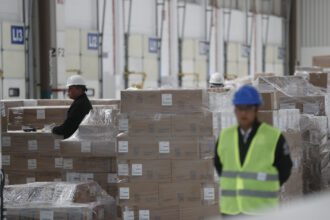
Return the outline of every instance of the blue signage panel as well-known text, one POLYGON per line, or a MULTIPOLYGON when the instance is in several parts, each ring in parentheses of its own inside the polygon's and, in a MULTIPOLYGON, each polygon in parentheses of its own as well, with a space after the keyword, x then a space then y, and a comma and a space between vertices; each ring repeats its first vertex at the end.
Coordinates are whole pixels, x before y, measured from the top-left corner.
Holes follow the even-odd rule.
POLYGON ((97 50, 98 48, 99 41, 98 36, 98 34, 96 33, 88 33, 87 39, 88 49, 91 50, 97 50))
POLYGON ((157 38, 149 38, 149 53, 157 53, 158 51, 158 47, 159 39, 157 38))
POLYGON ((20 44, 20 45, 24 44, 24 27, 22 26, 13 25, 12 27, 11 25, 11 43, 14 44, 20 44))

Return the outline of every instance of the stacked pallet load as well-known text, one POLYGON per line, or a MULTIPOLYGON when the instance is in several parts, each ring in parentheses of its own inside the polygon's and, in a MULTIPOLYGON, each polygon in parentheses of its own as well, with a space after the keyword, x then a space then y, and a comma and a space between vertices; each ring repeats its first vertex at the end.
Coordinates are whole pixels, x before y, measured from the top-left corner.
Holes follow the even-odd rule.
POLYGON ((264 111, 264 117, 268 116, 267 120, 271 120, 283 131, 289 145, 294 166, 289 180, 282 189, 283 190, 282 197, 285 200, 289 200, 297 196, 320 191, 322 188, 322 182, 327 182, 328 175, 322 175, 321 166, 323 162, 325 171, 328 163, 325 155, 322 162, 322 148, 326 155, 328 130, 328 121, 327 114, 329 105, 327 104, 328 100, 328 96, 325 90, 312 84, 308 76, 289 76, 287 77, 263 77, 259 78, 258 85, 260 90, 266 93, 273 93, 274 99, 279 110, 271 116, 264 111), (291 126, 286 130, 282 126, 285 121, 294 122, 295 126, 291 126), (284 115, 283 112, 290 113, 284 115), (297 118, 299 123, 297 124, 297 118))
MULTIPOLYGON (((63 161, 60 149, 60 142, 63 136, 58 136, 51 133, 52 126, 62 124, 66 117, 67 111, 72 100, 1 100, 1 140, 2 166, 6 173, 7 184, 20 184, 38 181, 62 181, 63 161)), ((119 100, 91 100, 95 107, 100 105, 105 106, 113 105, 118 106, 119 100)))
MULTIPOLYGON (((54 123, 58 125, 62 123, 65 119, 68 108, 67 106, 28 106, 24 106, 11 108, 8 109, 7 126, 7 130, 1 134, 2 136, 2 166, 6 173, 7 184, 20 184, 38 181, 61 181, 62 161, 60 154, 59 144, 62 137, 52 134, 49 125, 54 123)), ((30 101, 29 103, 34 103, 30 101)))
POLYGON ((212 114, 207 109, 207 97, 205 92, 201 90, 144 90, 140 91, 121 91, 121 114, 119 120, 119 128, 122 132, 117 136, 117 154, 118 192, 116 197, 119 202, 119 217, 126 220, 139 219, 165 219, 192 220, 203 219, 209 216, 217 215, 219 211, 218 200, 218 184, 214 180, 214 172, 212 159, 214 151, 214 141, 212 123, 212 114))
POLYGON ((56 219, 67 220, 79 219, 82 220, 112 220, 116 219, 116 208, 114 199, 104 191, 94 182, 69 183, 61 182, 38 182, 19 185, 9 185, 4 188, 4 205, 6 208, 6 219, 11 219, 15 220, 21 219, 50 220, 56 219))
POLYGON ((63 180, 71 182, 88 181, 95 181, 106 191, 111 195, 115 195, 114 186, 116 179, 116 137, 118 133, 117 124, 117 117, 118 111, 116 106, 109 106, 105 107, 94 107, 81 123, 77 131, 69 138, 60 142, 60 151, 63 158, 63 180))

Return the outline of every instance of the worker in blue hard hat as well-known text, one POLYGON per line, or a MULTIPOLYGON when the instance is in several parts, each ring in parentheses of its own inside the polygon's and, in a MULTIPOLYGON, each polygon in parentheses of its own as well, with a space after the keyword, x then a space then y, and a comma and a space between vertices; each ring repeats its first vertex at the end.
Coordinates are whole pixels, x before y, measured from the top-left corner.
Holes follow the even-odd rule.
POLYGON ((245 85, 238 89, 233 98, 233 104, 235 107, 235 113, 238 125, 228 128, 222 130, 218 139, 216 146, 214 163, 217 171, 220 177, 221 196, 220 201, 220 211, 225 217, 235 215, 253 215, 260 214, 261 210, 276 207, 279 203, 279 197, 280 186, 287 181, 291 173, 292 163, 288 146, 285 139, 279 130, 269 125, 258 120, 258 111, 262 101, 261 95, 253 86, 245 85))

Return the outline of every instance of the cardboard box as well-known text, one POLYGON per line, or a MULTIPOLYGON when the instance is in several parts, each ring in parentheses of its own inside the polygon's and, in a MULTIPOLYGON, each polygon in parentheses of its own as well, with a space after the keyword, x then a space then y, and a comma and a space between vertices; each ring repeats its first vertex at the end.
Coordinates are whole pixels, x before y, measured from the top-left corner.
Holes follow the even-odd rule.
POLYGON ((57 125, 59 125, 63 123, 65 119, 67 114, 68 106, 37 106, 33 107, 25 107, 9 108, 8 130, 16 129, 23 126, 27 126, 38 129, 42 129, 46 125, 54 123, 57 125))
POLYGON ((213 160, 173 160, 172 163, 172 182, 176 182, 195 181, 214 181, 214 173, 213 160))
POLYGON ((21 171, 6 171, 6 185, 21 184, 23 184, 35 182, 50 182, 54 181, 55 182, 62 181, 62 174, 59 170, 59 172, 45 172, 21 171))
POLYGON ((44 155, 49 156, 47 155, 60 156, 60 142, 62 139, 62 137, 51 133, 37 132, 12 131, 11 131, 3 133, 1 138, 2 144, 2 152, 6 154, 11 153, 18 153, 25 154, 34 153, 37 155, 44 155))
POLYGON ((330 68, 330 56, 328 55, 325 55, 321 56, 313 56, 313 66, 316 66, 324 68, 330 68))
POLYGON ((295 108, 300 110, 301 113, 306 114, 310 114, 318 116, 324 116, 326 115, 325 106, 325 96, 305 96, 301 97, 281 97, 279 98, 280 108, 283 109, 291 109, 295 108))
POLYGON ((169 219, 175 220, 180 219, 179 207, 175 206, 167 207, 156 207, 136 206, 124 206, 119 208, 119 217, 122 219, 139 219, 160 220, 171 220, 169 219))
POLYGON ((7 218, 12 220, 29 219, 39 220, 50 219, 72 220, 73 219, 86 219, 95 220, 104 219, 115 220, 115 217, 106 213, 104 205, 92 203, 93 204, 70 204, 72 205, 66 204, 67 205, 62 204, 54 206, 48 205, 38 207, 34 208, 33 207, 25 208, 27 207, 15 208, 11 208, 11 207, 7 209, 7 218))
POLYGON ((62 169, 63 164, 62 163, 63 161, 61 157, 42 156, 34 155, 33 154, 27 155, 3 154, 2 157, 2 165, 5 170, 12 171, 50 171, 48 172, 57 171, 55 172, 63 170, 62 169))
POLYGON ((124 133, 122 133, 117 136, 117 142, 118 158, 121 159, 182 159, 197 159, 212 158, 214 153, 214 149, 215 141, 213 136, 201 137, 152 137, 148 138, 142 137, 132 137, 124 133))
POLYGON ((63 159, 63 170, 65 171, 69 171, 86 172, 84 171, 93 172, 107 172, 112 173, 116 172, 116 163, 115 159, 111 158, 82 158, 66 157, 64 158, 63 159))
POLYGON ((277 116, 277 112, 275 111, 259 111, 258 114, 258 120, 261 122, 267 123, 267 124, 275 126, 277 123, 276 124, 277 116))
POLYGON ((113 105, 119 107, 120 107, 120 100, 116 99, 90 99, 90 101, 93 106, 96 105, 113 105))
POLYGON ((175 136, 196 136, 194 135, 203 136, 212 136, 213 134, 213 118, 212 113, 208 111, 205 111, 201 113, 178 114, 174 114, 172 118, 172 135, 175 136))
POLYGON ((183 207, 195 205, 210 204, 216 204, 218 201, 218 188, 217 184, 211 183, 202 183, 186 181, 181 183, 169 183, 159 184, 159 201, 161 206, 166 206, 179 205, 183 207))
POLYGON ((61 141, 60 146, 61 155, 65 157, 115 157, 116 155, 116 144, 114 140, 100 140, 94 139, 96 140, 67 140, 61 141))
POLYGON ((171 176, 172 172, 171 167, 171 161, 169 160, 126 160, 120 160, 117 165, 118 169, 118 175, 119 181, 129 182, 133 183, 146 182, 150 183, 151 182, 171 182, 171 176))
POLYGON ((180 112, 199 112, 208 107, 208 99, 206 91, 198 89, 185 89, 177 90, 171 89, 173 90, 137 90, 131 91, 127 90, 121 92, 121 112, 130 114, 140 112, 156 113, 165 112, 169 112, 173 113, 180 112))
POLYGON ((216 205, 205 206, 201 206, 185 207, 181 207, 180 210, 180 220, 205 220, 213 218, 215 219, 219 219, 220 217, 220 209, 218 204, 214 204, 216 205))
POLYGON ((118 191, 119 205, 140 205, 153 207, 158 206, 159 202, 159 187, 158 183, 119 183, 118 186, 118 191))
POLYGON ((130 136, 169 136, 171 133, 171 115, 167 114, 157 114, 153 115, 147 114, 136 114, 134 115, 121 115, 119 121, 119 130, 128 132, 130 136))
POLYGON ((319 87, 324 89, 328 89, 328 87, 330 79, 330 74, 328 73, 309 73, 309 80, 310 84, 315 85, 313 86, 319 87))
POLYGON ((260 107, 260 110, 264 111, 265 110, 275 110, 279 109, 278 97, 278 93, 276 92, 262 92, 261 94, 263 103, 260 107))
POLYGON ((37 100, 37 105, 40 106, 68 106, 72 104, 73 102, 73 100, 69 99, 37 99, 36 102, 37 100))
POLYGON ((23 106, 24 104, 23 100, 1 100, 0 102, 1 118, 1 122, 0 127, 1 125, 1 131, 6 133, 8 125, 8 120, 9 110, 7 109, 15 107, 23 106))

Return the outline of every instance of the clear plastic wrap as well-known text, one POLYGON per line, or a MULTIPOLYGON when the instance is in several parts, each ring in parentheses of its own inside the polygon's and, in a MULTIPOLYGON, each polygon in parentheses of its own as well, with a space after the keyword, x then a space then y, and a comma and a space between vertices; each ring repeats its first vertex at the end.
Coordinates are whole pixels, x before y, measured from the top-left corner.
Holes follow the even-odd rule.
POLYGON ((329 190, 330 188, 330 142, 329 140, 324 144, 322 145, 320 149, 321 165, 321 174, 322 182, 321 180, 322 189, 325 190, 329 190))
POLYGON ((25 184, 19 185, 10 185, 5 187, 4 192, 4 199, 5 203, 11 206, 20 206, 28 204, 49 203, 85 203, 94 202, 102 199, 103 198, 109 199, 110 198, 98 184, 94 182, 82 182, 78 183, 60 182, 36 182, 34 183, 25 184))
POLYGON ((326 116, 316 116, 303 114, 302 116, 301 114, 300 126, 303 140, 308 143, 319 146, 326 143, 327 142, 328 124, 327 120, 328 120, 326 116))
POLYGON ((14 185, 6 186, 4 192, 4 201, 7 212, 7 219, 20 219, 24 218, 43 219, 81 219, 88 220, 115 219, 116 211, 115 200, 104 192, 95 182, 75 183, 70 183, 60 182, 56 183, 44 182, 38 182, 21 185, 14 185))
POLYGON ((92 110, 86 116, 75 133, 70 137, 66 139, 61 142, 61 152, 64 157, 114 157, 116 154, 116 137, 118 133, 117 119, 119 111, 114 107, 109 106, 107 107, 96 107, 92 110))

